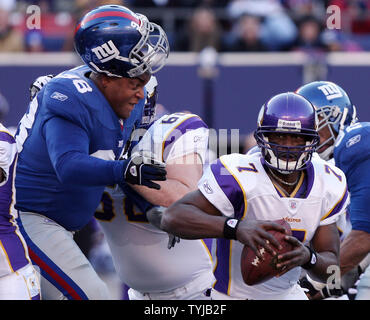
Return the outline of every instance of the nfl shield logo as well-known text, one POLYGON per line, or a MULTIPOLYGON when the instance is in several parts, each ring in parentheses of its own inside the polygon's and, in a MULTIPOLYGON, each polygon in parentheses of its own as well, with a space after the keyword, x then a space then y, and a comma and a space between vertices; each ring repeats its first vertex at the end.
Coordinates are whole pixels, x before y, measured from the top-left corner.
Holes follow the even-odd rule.
POLYGON ((294 210, 297 208, 297 202, 295 201, 290 201, 290 207, 293 211, 294 210))

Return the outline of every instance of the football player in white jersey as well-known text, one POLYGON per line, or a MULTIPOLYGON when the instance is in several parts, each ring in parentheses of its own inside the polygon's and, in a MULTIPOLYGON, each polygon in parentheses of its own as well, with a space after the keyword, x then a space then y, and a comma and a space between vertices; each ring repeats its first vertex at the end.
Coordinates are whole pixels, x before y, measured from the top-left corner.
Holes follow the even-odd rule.
MULTIPOLYGON (((132 153, 151 153, 154 158, 166 163, 167 179, 165 183, 160 183, 161 189, 153 192, 147 188, 134 188, 147 200, 137 198, 126 187, 124 194, 120 188, 106 188, 101 206, 95 216, 98 220, 110 248, 116 269, 121 280, 130 287, 128 293, 130 300, 161 299, 210 299, 205 294, 211 287, 215 280, 212 269, 212 260, 209 246, 212 239, 198 240, 183 240, 172 250, 167 249, 168 234, 149 223, 146 217, 144 206, 148 205, 147 201, 155 205, 168 206, 189 192, 196 190, 198 182, 202 174, 208 143, 208 127, 196 114, 174 113, 163 116, 152 124, 137 145, 133 149, 132 153)), ((149 96, 154 96, 148 90, 149 96)))
MULTIPOLYGON (((294 93, 289 92, 275 96, 263 105, 259 114, 255 136, 261 151, 247 155, 241 154, 224 155, 209 166, 199 182, 197 191, 190 193, 162 212, 161 228, 182 238, 217 237, 215 280, 211 299, 307 299, 303 289, 297 284, 301 271, 301 267, 305 268, 312 278, 325 282, 339 264, 339 236, 335 223, 346 207, 348 196, 346 178, 341 170, 316 156, 312 156, 319 140, 317 130, 317 119, 314 108, 306 99, 294 93), (241 253, 244 244, 253 248, 256 244, 255 239, 256 233, 249 227, 258 220, 274 220, 283 218, 291 225, 293 236, 286 235, 285 239, 295 247, 287 253, 278 255, 276 267, 281 270, 280 275, 258 285, 248 286, 243 281, 240 268, 241 253)), ((148 212, 150 217, 161 211, 154 208, 148 212)))
POLYGON ((0 122, 0 300, 40 300, 40 286, 36 271, 32 265, 29 255, 26 243, 20 232, 16 221, 17 213, 14 208, 15 192, 14 184, 15 166, 17 159, 16 143, 14 138, 9 131, 0 122))

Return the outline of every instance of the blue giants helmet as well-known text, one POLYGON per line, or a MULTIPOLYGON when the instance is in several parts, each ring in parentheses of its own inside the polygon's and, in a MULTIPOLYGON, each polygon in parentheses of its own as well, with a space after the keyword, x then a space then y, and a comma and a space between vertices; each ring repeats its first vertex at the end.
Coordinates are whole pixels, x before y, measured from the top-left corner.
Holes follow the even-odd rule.
POLYGON ((328 126, 330 137, 324 141, 321 142, 318 150, 321 158, 327 160, 332 157, 334 149, 334 145, 340 131, 344 129, 347 126, 357 122, 356 108, 352 103, 347 94, 341 87, 334 83, 326 81, 315 81, 300 87, 296 92, 310 101, 316 107, 319 120, 318 131, 328 126), (320 148, 326 145, 330 146, 323 150, 325 151, 320 152, 320 148))
POLYGON ((152 74, 160 70, 164 65, 169 54, 169 45, 167 37, 165 33, 161 27, 151 22, 143 15, 135 13, 125 7, 116 5, 105 5, 97 8, 87 13, 80 21, 77 25, 74 38, 76 50, 82 59, 93 71, 116 77, 137 77, 146 72, 152 74))
POLYGON ((318 119, 313 105, 307 100, 301 96, 292 92, 287 92, 275 96, 262 106, 258 117, 257 128, 254 134, 258 145, 261 149, 262 155, 267 166, 277 170, 282 173, 286 174, 293 171, 302 170, 310 163, 313 153, 319 142, 319 138, 317 130, 318 119), (269 141, 270 136, 274 134, 289 134, 302 136, 305 141, 305 145, 295 146, 289 146, 273 143, 269 141))

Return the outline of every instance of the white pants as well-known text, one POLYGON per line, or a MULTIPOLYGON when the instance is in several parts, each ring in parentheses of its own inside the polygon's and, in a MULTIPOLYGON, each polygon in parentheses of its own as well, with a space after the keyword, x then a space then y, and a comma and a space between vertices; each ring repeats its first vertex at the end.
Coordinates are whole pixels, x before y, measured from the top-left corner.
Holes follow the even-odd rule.
POLYGON ((355 300, 370 300, 370 266, 368 266, 365 271, 361 276, 357 286, 357 290, 358 290, 355 300))
POLYGON ((49 300, 61 300, 65 299, 76 300, 102 300, 111 298, 109 291, 106 285, 99 277, 92 267, 90 263, 73 239, 73 233, 65 229, 55 222, 37 213, 25 212, 19 212, 19 220, 18 224, 24 238, 28 246, 29 255, 34 265, 41 275, 41 291, 42 299, 49 300))
POLYGON ((175 289, 167 292, 149 293, 142 293, 138 291, 131 288, 128 291, 129 299, 132 300, 210 300, 209 291, 213 282, 214 282, 214 277, 212 273, 204 273, 184 286, 175 289))
POLYGON ((22 268, 5 276, 0 277, 0 300, 40 300, 40 286, 38 276, 35 270, 31 264, 29 264, 22 268))
POLYGON ((244 300, 242 299, 251 300, 308 300, 308 299, 302 288, 297 284, 287 292, 284 292, 280 294, 270 295, 264 296, 264 298, 260 298, 260 297, 257 298, 252 295, 249 297, 239 298, 230 296, 220 292, 214 289, 212 289, 211 294, 211 299, 214 300, 244 300))

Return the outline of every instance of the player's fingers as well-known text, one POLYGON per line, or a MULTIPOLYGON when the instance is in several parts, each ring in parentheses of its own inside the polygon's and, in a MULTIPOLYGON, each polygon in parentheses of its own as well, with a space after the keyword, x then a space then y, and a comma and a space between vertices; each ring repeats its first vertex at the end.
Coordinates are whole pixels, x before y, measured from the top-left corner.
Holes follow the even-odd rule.
POLYGON ((278 259, 278 263, 282 263, 290 260, 295 258, 295 257, 299 256, 299 251, 292 250, 292 251, 287 252, 283 254, 279 254, 277 258, 278 259))
POLYGON ((265 246, 269 251, 271 254, 273 250, 269 244, 271 243, 274 247, 280 250, 282 249, 282 247, 281 245, 274 236, 270 233, 266 231, 262 230, 260 232, 261 237, 265 238, 264 239, 264 248, 265 246))
POLYGON ((165 176, 167 173, 166 169, 158 167, 148 166, 146 165, 142 167, 142 172, 144 172, 146 174, 150 175, 165 176))
POLYGON ((153 189, 159 190, 161 189, 160 185, 149 180, 144 180, 142 183, 142 185, 146 186, 153 189))
POLYGON ((287 260, 283 262, 282 263, 279 259, 278 262, 276 265, 277 268, 280 269, 284 269, 284 273, 295 267, 300 265, 300 262, 299 257, 294 257, 294 258, 287 260))
POLYGON ((275 230, 284 233, 286 233, 286 231, 285 227, 277 223, 270 221, 263 221, 260 226, 265 230, 275 230))
POLYGON ((261 237, 258 241, 259 246, 262 248, 263 248, 269 253, 274 256, 276 255, 276 252, 270 244, 270 241, 262 238, 261 237))
POLYGON ((301 245, 300 241, 296 238, 291 236, 285 236, 284 238, 286 239, 284 240, 290 243, 294 246, 297 247, 295 246, 299 246, 301 245))
POLYGON ((276 277, 280 277, 286 273, 291 270, 291 269, 284 266, 281 268, 281 272, 276 275, 276 277))
POLYGON ((257 247, 254 243, 254 242, 249 240, 249 241, 246 242, 248 243, 243 243, 247 246, 255 253, 258 258, 263 259, 263 257, 260 252, 257 248, 257 247))
POLYGON ((144 179, 148 181, 153 181, 151 180, 158 181, 164 181, 166 180, 166 176, 150 175, 146 175, 143 177, 145 177, 144 179))
POLYGON ((143 168, 142 172, 142 176, 149 180, 156 180, 165 181, 166 179, 167 171, 164 169, 152 170, 152 168, 143 168))

